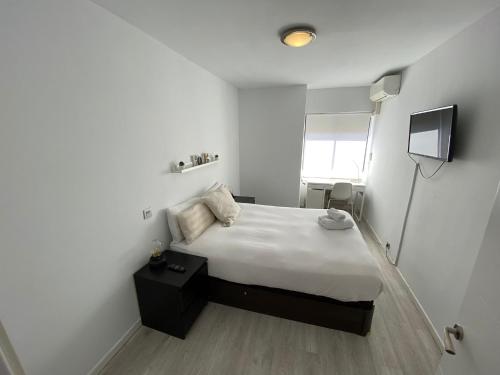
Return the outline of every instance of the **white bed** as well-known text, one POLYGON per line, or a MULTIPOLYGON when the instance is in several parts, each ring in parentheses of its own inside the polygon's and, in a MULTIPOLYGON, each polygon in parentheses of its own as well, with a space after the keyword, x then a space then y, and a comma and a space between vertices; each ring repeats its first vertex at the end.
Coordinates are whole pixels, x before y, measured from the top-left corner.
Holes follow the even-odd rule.
POLYGON ((293 208, 247 204, 241 203, 242 212, 232 227, 225 227, 219 222, 214 223, 197 239, 189 245, 184 242, 171 243, 171 249, 209 258, 208 271, 210 276, 241 284, 266 286, 333 298, 342 301, 372 301, 379 295, 382 289, 382 279, 377 265, 357 227, 345 230, 324 230, 317 222, 318 216, 326 214, 326 210, 293 208))

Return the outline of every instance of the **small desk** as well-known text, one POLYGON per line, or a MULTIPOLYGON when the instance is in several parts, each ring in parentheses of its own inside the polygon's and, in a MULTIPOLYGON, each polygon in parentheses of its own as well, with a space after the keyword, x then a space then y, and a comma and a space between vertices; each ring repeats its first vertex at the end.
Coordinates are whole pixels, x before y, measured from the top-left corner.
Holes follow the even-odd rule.
POLYGON ((354 195, 353 199, 354 213, 355 218, 359 221, 361 220, 363 213, 365 192, 366 184, 362 182, 355 182, 347 180, 337 179, 315 178, 306 178, 302 179, 307 183, 306 207, 313 208, 325 208, 327 203, 327 197, 329 192, 333 187, 334 184, 338 182, 349 182, 352 184, 353 194, 354 195), (309 191, 310 189, 318 192, 316 199, 323 197, 323 203, 322 207, 317 207, 317 203, 312 206, 307 203, 307 197, 310 196, 309 191), (360 204, 359 213, 356 212, 356 202, 360 199, 360 204))

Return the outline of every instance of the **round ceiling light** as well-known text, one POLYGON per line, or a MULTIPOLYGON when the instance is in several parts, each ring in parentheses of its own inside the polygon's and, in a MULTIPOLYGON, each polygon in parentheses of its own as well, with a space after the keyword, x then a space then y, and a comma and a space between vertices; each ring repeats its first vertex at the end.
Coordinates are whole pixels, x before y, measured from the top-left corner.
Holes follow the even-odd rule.
POLYGON ((288 29, 281 33, 281 42, 286 45, 292 47, 302 47, 307 45, 313 41, 317 37, 314 29, 310 27, 296 27, 288 29))

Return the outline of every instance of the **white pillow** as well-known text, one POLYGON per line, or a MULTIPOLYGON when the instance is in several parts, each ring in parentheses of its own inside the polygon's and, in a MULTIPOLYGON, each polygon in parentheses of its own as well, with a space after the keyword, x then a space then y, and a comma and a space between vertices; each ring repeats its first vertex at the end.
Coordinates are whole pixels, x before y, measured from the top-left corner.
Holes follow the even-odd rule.
POLYGON ((191 207, 200 201, 200 197, 196 197, 189 199, 169 208, 166 209, 168 224, 172 237, 172 243, 179 243, 184 240, 184 236, 179 226, 177 219, 177 215, 186 209, 191 207))
POLYGON ((199 202, 177 215, 177 220, 180 228, 185 238, 185 243, 190 244, 197 238, 215 221, 215 217, 207 206, 203 203, 199 202))
POLYGON ((220 221, 226 226, 231 226, 236 218, 239 214, 241 209, 239 205, 235 201, 228 189, 224 186, 220 186, 217 190, 212 191, 206 194, 202 197, 202 201, 205 203, 215 216, 220 221))
MULTIPOLYGON (((166 209, 167 219, 170 232, 172 236, 172 243, 178 243, 182 242, 185 238, 181 230, 177 221, 177 215, 181 212, 197 203, 201 200, 201 196, 197 196, 189 199, 178 204, 172 207, 166 209)), ((208 188, 204 194, 217 190, 221 186, 227 186, 216 181, 210 188, 208 188)))

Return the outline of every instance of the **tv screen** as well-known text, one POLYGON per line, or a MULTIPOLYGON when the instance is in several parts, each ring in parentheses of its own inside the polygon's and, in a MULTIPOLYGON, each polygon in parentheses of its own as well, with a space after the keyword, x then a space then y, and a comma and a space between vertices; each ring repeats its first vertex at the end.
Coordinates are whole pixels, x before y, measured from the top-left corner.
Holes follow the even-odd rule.
POLYGON ((444 161, 452 161, 453 157, 453 147, 457 113, 457 106, 453 105, 430 110, 413 113, 410 118, 408 153, 432 158, 444 161))

